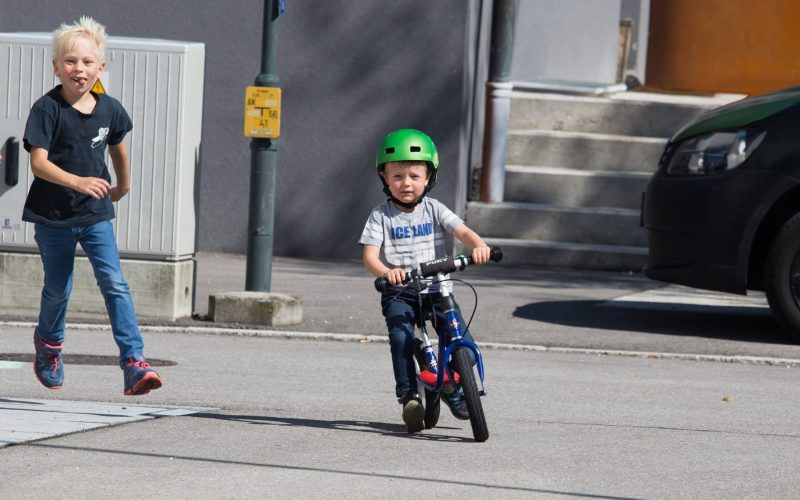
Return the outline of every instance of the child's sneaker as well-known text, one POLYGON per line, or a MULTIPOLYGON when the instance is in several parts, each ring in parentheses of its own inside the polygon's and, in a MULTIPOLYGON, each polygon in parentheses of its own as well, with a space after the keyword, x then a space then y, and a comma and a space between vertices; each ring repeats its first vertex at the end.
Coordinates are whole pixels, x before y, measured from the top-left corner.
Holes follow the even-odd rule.
POLYGON ((128 362, 123 368, 124 374, 124 395, 143 395, 161 387, 162 382, 156 371, 150 367, 149 363, 142 357, 135 359, 131 357, 128 362))
POLYGON ((461 420, 469 420, 469 413, 463 395, 463 391, 459 386, 457 389, 449 393, 444 393, 444 399, 454 417, 461 420))
POLYGON ((412 393, 401 399, 403 405, 402 418, 407 427, 409 433, 413 433, 418 432, 424 429, 424 417, 425 411, 421 399, 418 394, 412 393))
POLYGON ((58 389, 63 385, 64 371, 62 361, 62 352, 63 344, 49 344, 42 339, 37 332, 34 332, 35 359, 33 367, 35 375, 41 384, 50 389, 58 389))

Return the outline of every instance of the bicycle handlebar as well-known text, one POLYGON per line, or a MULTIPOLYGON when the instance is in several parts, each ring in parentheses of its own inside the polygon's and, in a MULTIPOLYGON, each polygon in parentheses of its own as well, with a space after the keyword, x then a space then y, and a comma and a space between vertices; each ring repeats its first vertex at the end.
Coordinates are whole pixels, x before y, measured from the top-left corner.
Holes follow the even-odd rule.
MULTIPOLYGON (((439 273, 448 273, 463 270, 470 265, 473 265, 473 257, 460 255, 455 257, 451 256, 420 264, 418 268, 406 273, 404 283, 407 283, 416 277, 428 277, 436 275, 439 273)), ((383 293, 391 287, 386 276, 382 276, 375 279, 374 286, 377 291, 383 293)), ((491 247, 489 260, 495 262, 500 262, 503 257, 502 248, 496 247, 491 247)))

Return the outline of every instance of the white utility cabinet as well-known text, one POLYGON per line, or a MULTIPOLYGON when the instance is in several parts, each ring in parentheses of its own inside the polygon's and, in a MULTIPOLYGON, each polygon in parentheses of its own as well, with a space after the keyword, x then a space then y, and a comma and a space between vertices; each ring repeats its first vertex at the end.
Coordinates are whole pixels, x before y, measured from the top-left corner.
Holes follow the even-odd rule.
MULTIPOLYGON (((106 93, 120 101, 132 119, 134 129, 125 137, 130 159, 132 183, 130 193, 115 205, 116 215, 114 221, 120 254, 125 259, 158 263, 192 263, 195 251, 196 231, 196 196, 195 175, 200 159, 205 49, 202 43, 119 37, 109 37, 106 48, 106 68, 100 81, 106 93)), ((33 180, 28 154, 21 145, 25 124, 32 104, 59 83, 53 72, 51 33, 0 33, 0 143, 5 159, 0 165, 0 252, 18 254, 37 252, 32 224, 20 221, 27 190, 33 180)), ((147 303, 149 299, 136 302, 140 315, 160 317, 191 314, 191 299, 189 295, 189 306, 181 305, 180 310, 162 314, 142 313, 139 302, 147 303)), ((136 300, 135 277, 125 272, 136 300)), ((189 288, 180 284, 180 294, 184 296, 193 289, 190 277, 189 288)), ((163 275, 165 267, 159 265, 156 274, 163 275)), ((2 274, 8 277, 11 270, 6 266, 2 274)), ((114 171, 107 157, 112 179, 114 171)), ((76 267, 76 286, 80 274, 76 267)), ((186 269, 181 267, 180 274, 186 274, 186 269)))
MULTIPOLYGON (((106 50, 106 69, 101 81, 106 92, 122 102, 135 126, 126 139, 130 157, 132 184, 131 192, 116 205, 117 239, 122 256, 169 260, 179 260, 193 255, 195 250, 195 171, 200 152, 204 69, 204 44, 120 37, 109 37, 106 50)), ((33 177, 28 164, 28 156, 22 147, 22 136, 30 108, 35 101, 59 83, 53 72, 51 49, 52 36, 48 33, 0 33, 0 65, 5 74, 0 73, 0 140, 4 145, 11 136, 19 139, 18 185, 10 186, 4 182, 6 175, 0 176, 0 248, 9 249, 35 245, 32 225, 21 222, 22 205, 33 177)))

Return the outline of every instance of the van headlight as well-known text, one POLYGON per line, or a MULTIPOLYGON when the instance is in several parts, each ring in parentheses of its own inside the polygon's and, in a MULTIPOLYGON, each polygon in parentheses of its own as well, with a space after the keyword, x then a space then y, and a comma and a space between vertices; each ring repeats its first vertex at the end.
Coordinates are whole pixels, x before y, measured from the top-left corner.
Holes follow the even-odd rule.
POLYGON ((735 168, 744 163, 763 141, 766 132, 752 129, 742 129, 733 131, 712 132, 688 139, 677 144, 666 169, 666 174, 676 176, 707 175, 719 174, 735 168))

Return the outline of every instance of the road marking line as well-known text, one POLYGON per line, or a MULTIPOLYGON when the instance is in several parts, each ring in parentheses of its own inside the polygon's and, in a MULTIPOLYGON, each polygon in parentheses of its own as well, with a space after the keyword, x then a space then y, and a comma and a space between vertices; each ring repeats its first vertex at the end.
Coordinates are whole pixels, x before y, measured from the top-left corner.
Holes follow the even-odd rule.
POLYGON ((0 398, 0 448, 12 445, 40 440, 95 429, 162 417, 188 415, 196 413, 217 410, 212 408, 159 406, 135 404, 60 400, 46 400, 7 398, 0 398))

